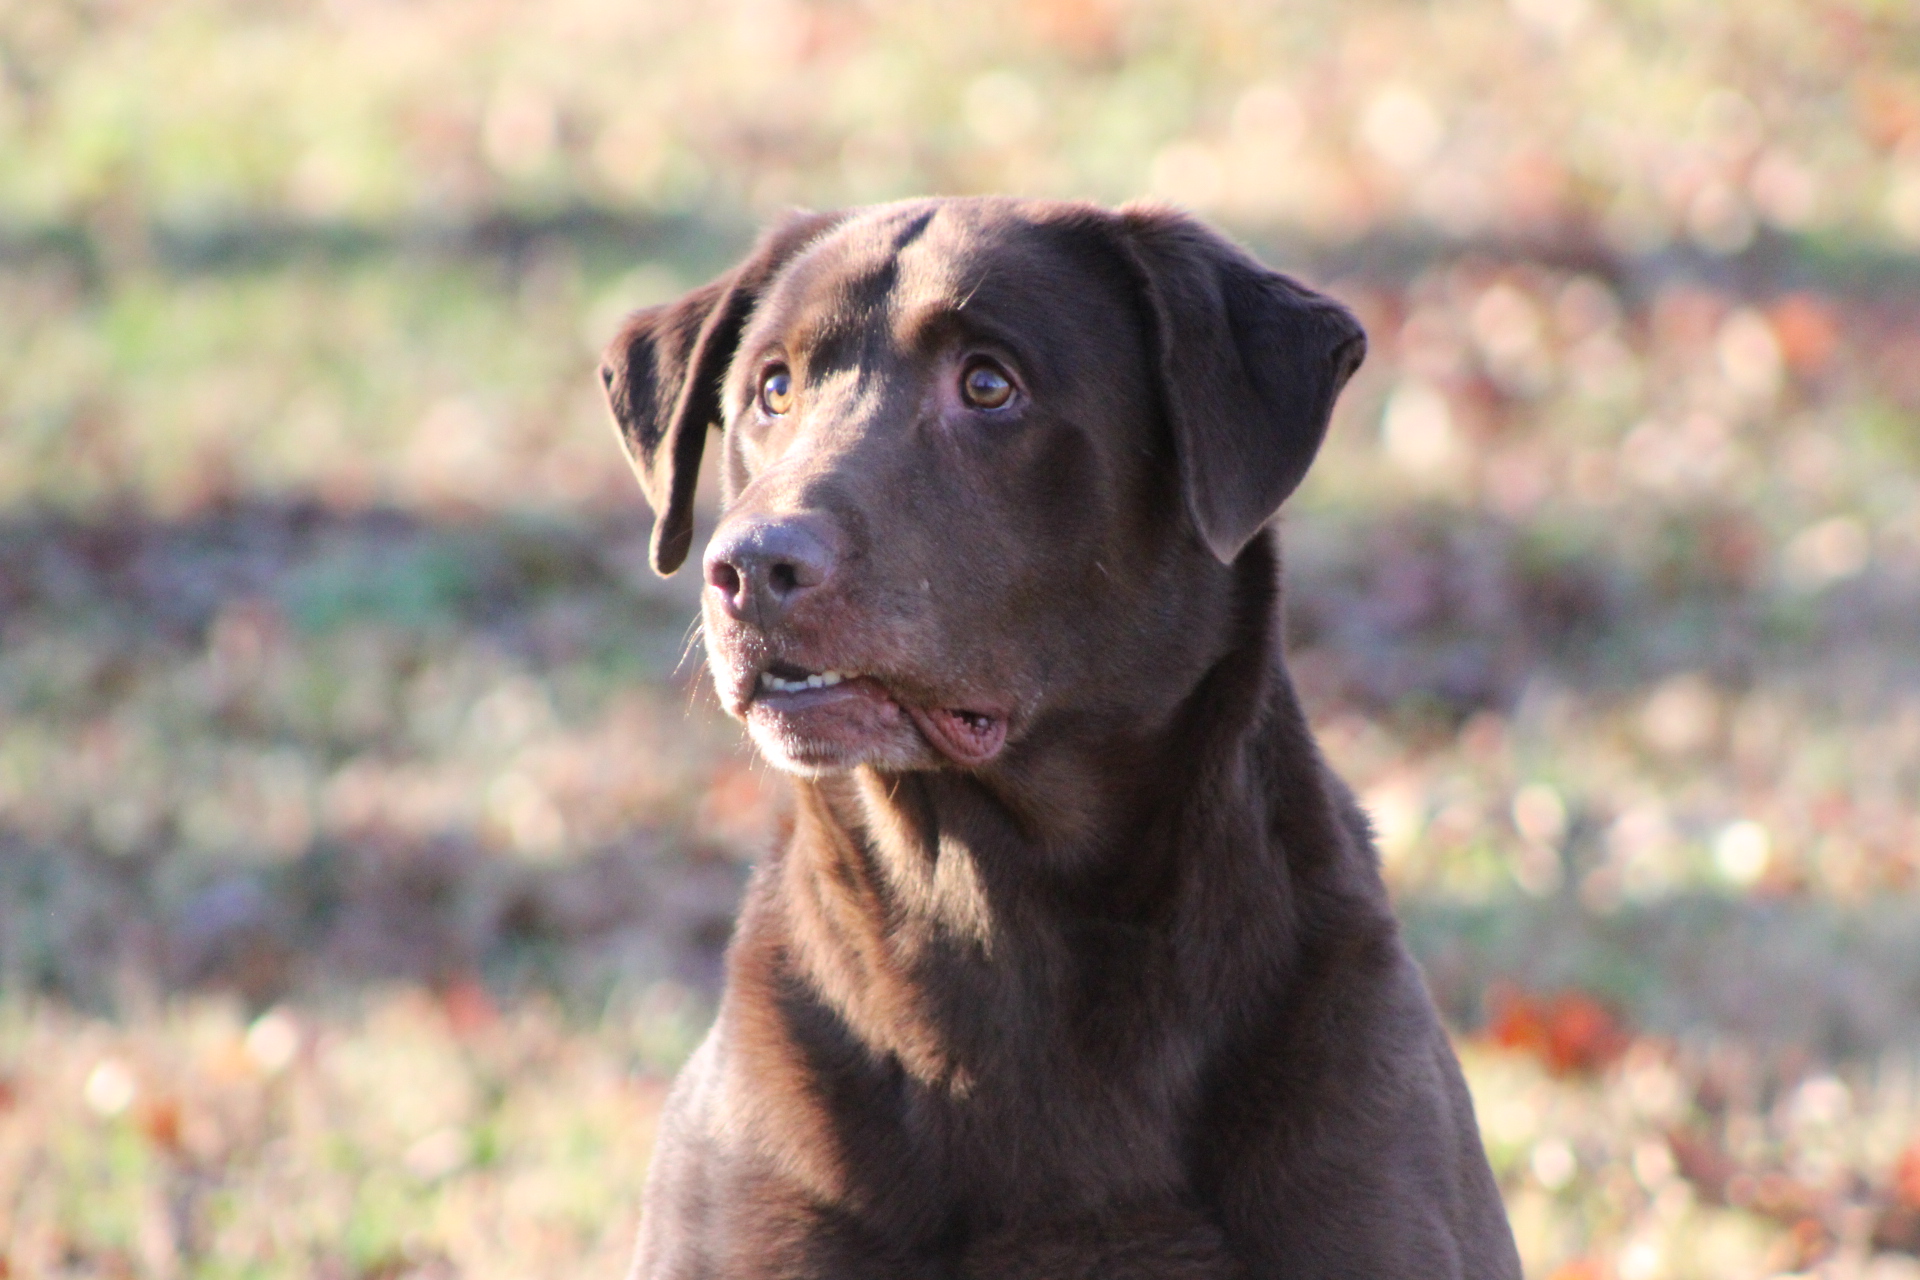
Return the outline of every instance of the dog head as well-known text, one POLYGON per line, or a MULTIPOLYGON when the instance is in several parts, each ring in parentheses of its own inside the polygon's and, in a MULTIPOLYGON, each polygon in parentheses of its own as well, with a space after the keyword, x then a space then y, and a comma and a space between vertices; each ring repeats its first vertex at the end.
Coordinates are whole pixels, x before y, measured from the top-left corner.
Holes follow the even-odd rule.
POLYGON ((774 764, 799 773, 989 767, 1055 723, 1092 718, 1121 730, 1167 715, 1217 656, 1220 628, 1196 625, 1196 616, 1228 607, 1232 565, 1303 477, 1323 438, 1335 397, 1364 355, 1364 334, 1345 308, 1262 266, 1200 224, 1167 209, 994 199, 914 201, 847 213, 793 215, 772 229, 734 270, 676 302, 633 314, 609 349, 602 370, 622 439, 655 512, 653 567, 671 574, 691 550, 694 483, 710 427, 724 438, 724 514, 704 557, 703 617, 710 665, 721 700, 774 764))

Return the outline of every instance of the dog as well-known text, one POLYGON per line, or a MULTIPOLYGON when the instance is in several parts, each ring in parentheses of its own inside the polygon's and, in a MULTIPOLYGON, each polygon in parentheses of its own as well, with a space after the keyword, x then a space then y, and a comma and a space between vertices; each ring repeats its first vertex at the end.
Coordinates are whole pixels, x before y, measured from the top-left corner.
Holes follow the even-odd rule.
POLYGON ((715 282, 626 319, 600 370, 622 441, 655 514, 652 567, 669 575, 691 552, 695 484, 710 430, 721 430, 723 514, 703 557, 702 626, 717 697, 797 791, 792 836, 750 877, 715 1024, 676 1082, 659 1123, 633 1274, 643 1280, 1211 1280, 1222 1277, 1518 1278, 1521 1268, 1456 1059, 1391 913, 1364 815, 1319 754, 1283 662, 1275 514, 1308 469, 1366 340, 1352 314, 1167 208, 971 197, 787 216, 715 282))

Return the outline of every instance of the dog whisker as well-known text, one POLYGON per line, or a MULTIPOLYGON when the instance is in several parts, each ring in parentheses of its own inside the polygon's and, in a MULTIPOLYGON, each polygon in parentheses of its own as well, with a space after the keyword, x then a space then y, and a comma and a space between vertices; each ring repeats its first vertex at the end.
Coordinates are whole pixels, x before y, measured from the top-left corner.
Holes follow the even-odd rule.
POLYGON ((673 668, 673 673, 676 677, 680 675, 697 648, 701 647, 704 641, 704 617, 697 613, 685 633, 679 656, 673 668))

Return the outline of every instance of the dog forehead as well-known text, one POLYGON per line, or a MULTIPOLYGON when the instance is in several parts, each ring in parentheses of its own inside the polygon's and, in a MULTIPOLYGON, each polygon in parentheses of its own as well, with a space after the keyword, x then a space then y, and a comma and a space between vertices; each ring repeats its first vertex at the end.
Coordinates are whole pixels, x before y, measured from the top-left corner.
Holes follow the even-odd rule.
POLYGON ((861 211, 810 245, 779 273, 756 310, 747 343, 780 339, 795 349, 817 349, 886 329, 906 338, 924 321, 966 312, 984 322, 1026 319, 1019 327, 1044 335, 1052 326, 1034 320, 1051 319, 1070 325, 1084 321, 1074 303, 1102 284, 1086 256, 1071 251, 1077 233, 1058 215, 1070 206, 992 198, 904 202, 861 211))

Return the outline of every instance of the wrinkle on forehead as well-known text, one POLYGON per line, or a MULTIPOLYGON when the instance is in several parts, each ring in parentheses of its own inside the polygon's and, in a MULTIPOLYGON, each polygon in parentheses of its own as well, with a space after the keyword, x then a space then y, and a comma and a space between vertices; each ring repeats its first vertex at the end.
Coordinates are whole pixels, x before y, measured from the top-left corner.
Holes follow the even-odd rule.
POLYGON ((940 212, 938 204, 920 202, 885 210, 881 216, 856 217, 815 241, 784 273, 752 322, 755 338, 781 334, 791 355, 806 355, 809 364, 818 367, 842 366, 857 359, 862 340, 880 327, 898 295, 901 255, 925 234, 940 212))
POLYGON ((1060 255, 1056 237, 1024 216, 1017 201, 974 199, 902 203, 857 216, 821 237, 784 272, 753 322, 749 346, 762 345, 777 337, 810 379, 881 355, 883 346, 896 351, 923 351, 956 335, 984 339, 1051 362, 1062 328, 1085 322, 1084 313, 1061 314, 1061 286, 1089 274, 1080 254, 1060 255))

